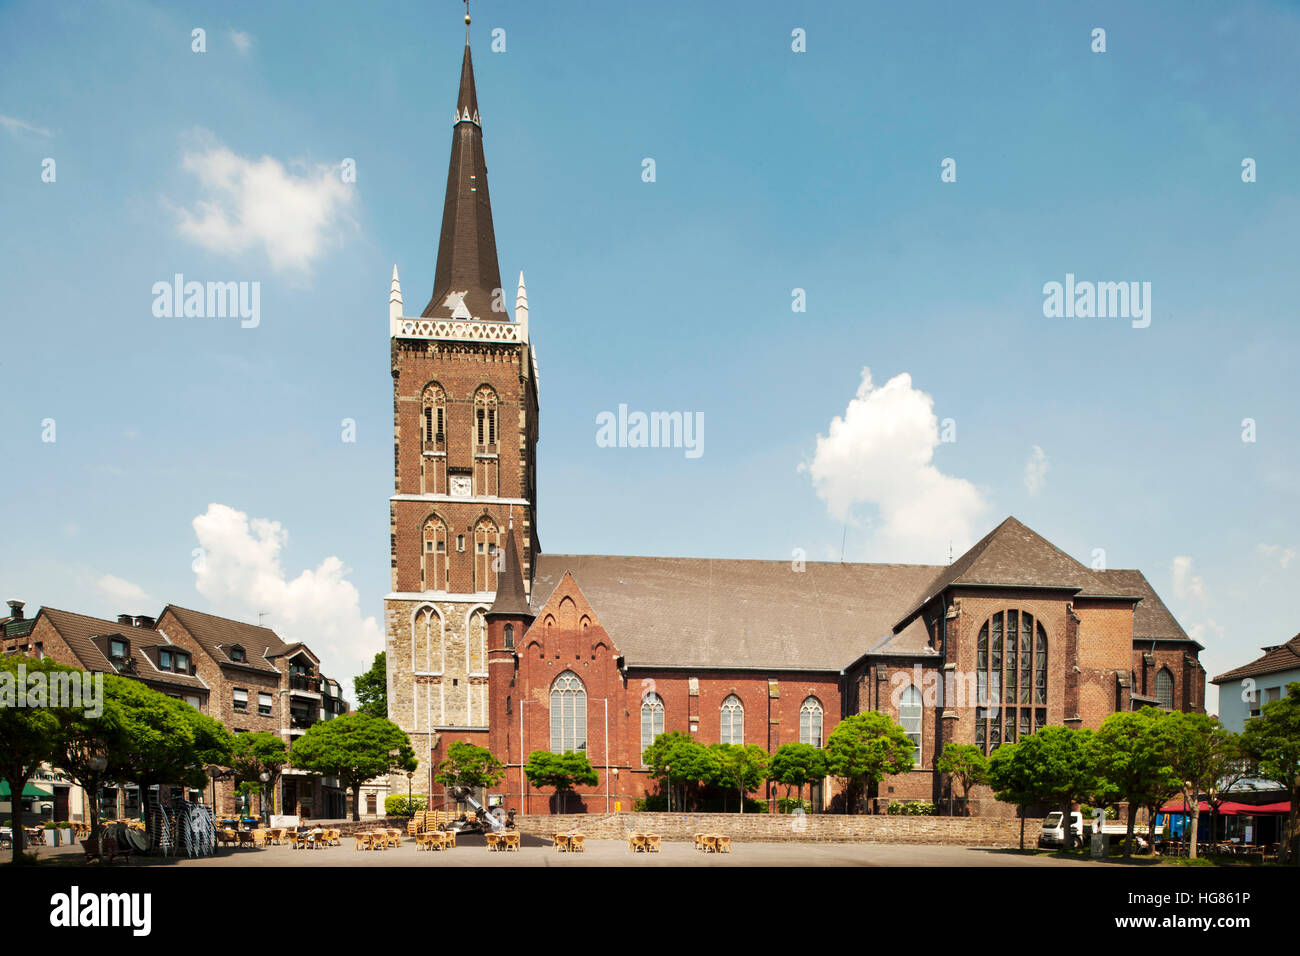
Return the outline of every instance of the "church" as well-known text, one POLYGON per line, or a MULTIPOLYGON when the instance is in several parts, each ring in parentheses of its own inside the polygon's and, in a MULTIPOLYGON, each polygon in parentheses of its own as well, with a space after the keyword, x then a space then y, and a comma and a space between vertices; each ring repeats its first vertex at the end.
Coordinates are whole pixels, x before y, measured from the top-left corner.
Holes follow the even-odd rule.
MULTIPOLYGON (((1109 714, 1146 705, 1203 712, 1205 678, 1199 651, 1140 571, 1088 568, 1010 516, 949 565, 868 564, 553 554, 542 552, 538 534, 536 464, 540 408, 538 362, 529 334, 529 309, 522 271, 517 282, 513 318, 507 310, 495 242, 480 111, 466 35, 432 296, 418 314, 407 315, 396 267, 389 299, 395 479, 390 501, 391 593, 384 598, 389 717, 410 735, 421 764, 410 783, 438 806, 445 794, 432 775, 452 743, 463 740, 488 748, 506 767, 506 776, 484 799, 528 814, 553 812, 552 793, 530 788, 522 768, 532 751, 585 751, 599 783, 580 789, 568 808, 596 814, 625 809, 660 786, 641 763, 644 750, 660 732, 681 731, 704 743, 754 743, 770 753, 789 741, 822 746, 841 718, 864 711, 881 710, 903 726, 916 747, 915 768, 881 782, 872 809, 900 799, 944 803, 951 783, 933 767, 946 743, 974 744, 987 752, 1047 725, 1095 728, 1109 714)), ((812 788, 815 813, 836 808, 833 780, 812 788)), ((973 813, 1011 813, 978 789, 970 803, 973 813)), ((404 792, 408 781, 393 779, 392 793, 404 792)))

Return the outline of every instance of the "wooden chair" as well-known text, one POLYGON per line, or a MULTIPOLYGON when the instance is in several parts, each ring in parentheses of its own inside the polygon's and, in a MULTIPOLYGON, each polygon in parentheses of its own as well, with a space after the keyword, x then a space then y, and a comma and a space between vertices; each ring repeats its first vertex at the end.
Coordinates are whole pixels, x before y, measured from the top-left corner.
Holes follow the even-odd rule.
POLYGON ((731 840, 729 836, 719 835, 715 839, 715 851, 722 853, 731 853, 731 840))
POLYGON ((700 844, 702 851, 706 853, 717 852, 717 836, 712 834, 702 834, 700 844))
POLYGON ((585 852, 585 835, 580 833, 570 833, 570 852, 585 852))
POLYGON ((570 834, 566 833, 556 833, 554 836, 554 846, 557 852, 569 852, 571 848, 570 834))
POLYGON ((217 830, 217 838, 218 842, 225 846, 229 846, 238 842, 238 838, 235 831, 225 828, 217 830))
POLYGON ((629 834, 628 840, 629 848, 632 852, 643 852, 646 848, 646 838, 644 834, 634 832, 629 834))
POLYGON ((255 848, 265 848, 269 837, 269 831, 264 829, 252 830, 252 843, 255 848))
POLYGON ((701 833, 695 833, 693 838, 694 840, 694 848, 701 851, 704 849, 703 842, 705 834, 701 833))
POLYGON ((652 852, 657 853, 661 852, 661 836, 656 834, 645 834, 645 852, 652 852))
POLYGON ((368 832, 359 831, 353 834, 355 841, 354 850, 359 851, 366 849, 370 849, 371 840, 371 836, 368 832))
POLYGON ((236 833, 239 846, 249 845, 254 846, 255 844, 253 831, 245 830, 241 830, 236 833))
POLYGON ((519 851, 521 846, 520 833, 513 831, 499 835, 506 851, 519 851))
POLYGON ((488 851, 495 851, 500 849, 500 836, 494 832, 489 832, 485 834, 485 840, 488 851))

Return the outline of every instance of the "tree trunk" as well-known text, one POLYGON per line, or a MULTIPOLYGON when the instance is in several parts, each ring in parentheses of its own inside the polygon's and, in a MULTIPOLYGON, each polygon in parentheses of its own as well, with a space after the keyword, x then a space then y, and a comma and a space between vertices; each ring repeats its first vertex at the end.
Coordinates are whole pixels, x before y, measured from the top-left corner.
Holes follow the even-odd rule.
MULTIPOLYGON (((1138 808, 1136 802, 1130 802, 1127 808, 1127 819, 1125 845, 1123 855, 1126 860, 1131 858, 1137 811, 1138 808)), ((1102 820, 1103 833, 1104 831, 1105 811, 1103 807, 1102 820)))
POLYGON ((1019 807, 1020 825, 1019 850, 1024 851, 1025 814, 1025 807, 1019 807))
POLYGON ((1199 810, 1199 801, 1190 805, 1189 859, 1194 859, 1198 858, 1198 832, 1199 810))
POLYGON ((12 862, 18 865, 25 846, 25 831, 22 825, 22 802, 21 795, 26 783, 26 777, 16 779, 22 772, 22 768, 11 768, 6 770, 4 779, 9 783, 11 794, 11 801, 12 862))
POLYGON ((359 799, 360 783, 354 783, 351 787, 353 798, 353 821, 359 821, 359 799))

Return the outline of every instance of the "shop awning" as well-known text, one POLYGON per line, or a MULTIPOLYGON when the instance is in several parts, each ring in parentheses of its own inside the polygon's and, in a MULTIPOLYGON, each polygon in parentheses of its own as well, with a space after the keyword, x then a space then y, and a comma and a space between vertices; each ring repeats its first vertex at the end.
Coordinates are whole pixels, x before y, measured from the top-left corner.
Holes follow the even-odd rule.
MULTIPOLYGON (((1168 814, 1190 814, 1190 809, 1183 800, 1175 800, 1161 807, 1158 812, 1168 814)), ((1198 805, 1198 811, 1203 814, 1208 813, 1210 809, 1208 803, 1204 801, 1200 801, 1198 805)))
MULTIPOLYGON (((25 784, 22 793, 22 799, 48 799, 53 797, 52 792, 34 785, 29 782, 25 784)), ((7 781, 0 781, 0 799, 9 799, 11 795, 11 790, 7 781)))
POLYGON ((1267 804, 1253 807, 1249 812, 1259 815, 1285 815, 1291 812, 1291 804, 1288 802, 1279 802, 1277 803, 1267 804))

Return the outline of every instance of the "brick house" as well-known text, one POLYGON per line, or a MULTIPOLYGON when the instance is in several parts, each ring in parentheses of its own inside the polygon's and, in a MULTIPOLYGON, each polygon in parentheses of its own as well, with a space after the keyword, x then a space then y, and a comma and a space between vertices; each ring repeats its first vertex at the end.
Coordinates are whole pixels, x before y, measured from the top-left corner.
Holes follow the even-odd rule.
MULTIPOLYGON (((137 680, 154 690, 184 701, 205 713, 209 712, 209 688, 196 673, 192 652, 170 640, 148 616, 123 614, 113 621, 42 606, 27 626, 21 626, 23 603, 11 600, 11 615, 4 623, 4 653, 45 658, 92 673, 110 674, 137 680)), ((138 816, 141 806, 140 794, 133 783, 105 787, 100 796, 102 818, 111 819, 138 816)), ((61 795, 56 785, 54 819, 90 819, 87 806, 66 806, 67 794, 61 795)))
MULTIPOLYGON (((303 643, 284 644, 274 630, 168 604, 159 617, 157 627, 193 655, 194 672, 210 688, 210 713, 234 733, 267 732, 280 736, 288 746, 319 720, 331 719, 345 711, 338 683, 321 674, 319 658, 303 643)), ((337 781, 290 768, 284 769, 269 812, 333 818, 345 817, 345 794, 337 781)), ((216 805, 219 813, 234 811, 233 781, 225 780, 217 786, 216 805)))
MULTIPOLYGON (((406 317, 395 267, 388 305, 394 404, 394 493, 389 497, 392 592, 385 598, 389 716, 411 735, 421 762, 419 792, 441 798, 432 773, 453 740, 489 747, 509 771, 494 796, 524 812, 548 812, 550 795, 530 793, 521 768, 531 750, 585 750, 601 781, 579 792, 583 809, 624 808, 656 786, 640 763, 643 749, 658 732, 681 730, 704 742, 750 742, 771 751, 790 740, 822 744, 845 715, 878 709, 897 719, 917 743, 917 769, 881 783, 878 799, 944 800, 948 782, 933 770, 936 754, 950 740, 992 748, 1046 725, 1097 727, 1107 714, 1145 704, 1202 711, 1205 679, 1197 645, 1180 627, 1139 570, 1091 570, 1010 517, 949 566, 802 563, 542 553, 537 531, 535 469, 539 403, 538 370, 521 272, 513 322, 504 307, 487 184, 482 127, 468 42, 463 57, 433 295, 419 317, 406 317)), ((985 792, 972 795, 976 813, 1008 812, 985 792)), ((834 794, 828 784, 814 789, 816 807, 828 807, 834 794)))

